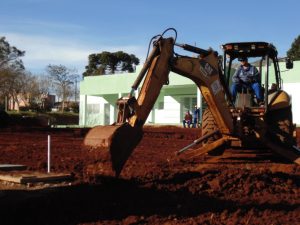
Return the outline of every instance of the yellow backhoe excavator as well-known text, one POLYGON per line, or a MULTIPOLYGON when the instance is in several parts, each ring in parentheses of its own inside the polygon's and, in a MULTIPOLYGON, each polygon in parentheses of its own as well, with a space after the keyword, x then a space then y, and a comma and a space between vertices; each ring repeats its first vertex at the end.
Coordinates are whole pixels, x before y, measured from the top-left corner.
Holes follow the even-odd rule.
POLYGON ((117 99, 118 113, 116 124, 108 126, 96 126, 89 131, 84 140, 84 145, 98 149, 103 152, 103 162, 111 162, 111 169, 107 168, 107 164, 103 164, 103 171, 110 171, 103 173, 109 175, 113 172, 118 176, 130 155, 143 137, 143 126, 163 86, 169 84, 168 76, 171 71, 190 79, 198 86, 208 107, 203 113, 202 122, 202 137, 186 148, 202 142, 198 149, 192 151, 197 155, 214 151, 225 146, 234 146, 249 147, 255 143, 261 143, 283 157, 300 164, 300 152, 296 146, 295 127, 292 120, 291 100, 289 95, 281 89, 282 84, 279 68, 276 48, 271 44, 264 42, 229 43, 222 46, 224 51, 224 58, 220 57, 217 52, 210 49, 206 50, 189 45, 176 43, 177 33, 175 29, 169 28, 163 33, 152 38, 153 47, 128 96, 117 99), (231 81, 233 60, 240 57, 260 57, 259 66, 260 72, 263 65, 267 68, 264 77, 264 106, 258 105, 252 93, 248 92, 238 94, 237 102, 233 102, 229 88, 231 81), (184 56, 174 53, 175 46, 198 55, 197 57, 184 56), (276 86, 274 90, 269 90, 270 70, 272 64, 275 76, 276 86), (139 86, 141 82, 142 86, 137 99, 133 95, 139 86), (175 37, 163 37, 169 31, 174 31, 175 37))

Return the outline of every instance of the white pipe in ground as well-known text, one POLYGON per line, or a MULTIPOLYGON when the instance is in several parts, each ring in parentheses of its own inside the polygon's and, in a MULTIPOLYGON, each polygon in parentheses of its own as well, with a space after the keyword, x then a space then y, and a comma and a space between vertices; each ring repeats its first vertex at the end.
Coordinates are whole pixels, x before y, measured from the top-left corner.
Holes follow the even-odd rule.
POLYGON ((48 145, 47 160, 47 172, 50 173, 50 157, 51 143, 50 145, 51 141, 50 135, 48 135, 48 145))

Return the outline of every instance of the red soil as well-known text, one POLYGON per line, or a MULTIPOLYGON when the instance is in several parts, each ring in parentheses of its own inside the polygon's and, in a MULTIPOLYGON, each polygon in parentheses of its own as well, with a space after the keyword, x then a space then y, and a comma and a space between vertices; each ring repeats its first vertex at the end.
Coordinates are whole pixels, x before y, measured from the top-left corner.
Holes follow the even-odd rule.
POLYGON ((0 185, 0 224, 149 224, 300 224, 300 166, 288 162, 277 156, 273 155, 271 151, 266 149, 252 150, 230 149, 226 150, 222 157, 203 156, 190 159, 185 153, 177 157, 175 153, 198 137, 200 133, 200 129, 186 129, 175 127, 162 127, 158 128, 146 127, 144 137, 129 159, 124 168, 119 179, 97 175, 97 158, 99 153, 95 151, 88 151, 82 146, 85 130, 75 129, 54 129, 50 130, 38 128, 34 129, 0 130, 0 163, 24 164, 28 166, 28 170, 46 172, 47 135, 51 134, 52 159, 51 171, 56 172, 65 172, 74 174, 74 180, 70 186, 66 185, 58 187, 53 185, 37 187, 31 187, 13 186, 5 184, 0 185))

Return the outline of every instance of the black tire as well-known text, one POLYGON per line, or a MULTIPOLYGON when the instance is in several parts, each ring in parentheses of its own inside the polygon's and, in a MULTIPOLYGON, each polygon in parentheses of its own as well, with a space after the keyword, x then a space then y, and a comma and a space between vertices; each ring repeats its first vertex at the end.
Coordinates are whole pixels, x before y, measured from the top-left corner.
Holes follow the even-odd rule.
POLYGON ((285 146, 291 146, 296 144, 296 141, 293 136, 294 128, 294 126, 292 118, 292 112, 291 107, 287 107, 289 108, 285 108, 269 112, 266 116, 266 120, 268 125, 268 135, 274 140, 278 143, 285 146))
MULTIPOLYGON (((205 109, 204 113, 203 111, 202 122, 202 136, 204 136, 210 133, 218 128, 216 124, 212 114, 211 113, 209 109, 205 109)), ((216 135, 213 136, 207 139, 204 143, 207 144, 211 143, 218 139, 218 136, 216 135)))
MULTIPOLYGON (((211 111, 207 108, 203 113, 202 120, 202 136, 206 135, 218 129, 218 128, 217 124, 216 124, 212 114, 211 115, 211 111)), ((222 155, 225 149, 223 146, 221 146, 207 153, 210 155, 216 156, 217 155, 222 155)), ((216 134, 211 137, 207 139, 203 142, 203 145, 209 144, 215 141, 220 138, 220 134, 216 134)))

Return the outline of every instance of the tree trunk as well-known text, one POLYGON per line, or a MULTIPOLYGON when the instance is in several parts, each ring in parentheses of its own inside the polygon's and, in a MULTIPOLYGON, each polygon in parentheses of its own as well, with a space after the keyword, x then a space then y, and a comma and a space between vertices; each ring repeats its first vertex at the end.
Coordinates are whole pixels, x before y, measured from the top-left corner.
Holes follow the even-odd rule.
POLYGON ((65 92, 65 87, 63 87, 63 91, 62 100, 62 114, 64 112, 65 104, 66 92, 65 94, 66 90, 65 92))

